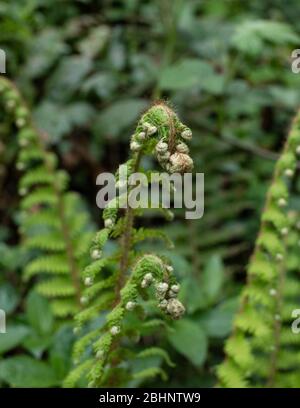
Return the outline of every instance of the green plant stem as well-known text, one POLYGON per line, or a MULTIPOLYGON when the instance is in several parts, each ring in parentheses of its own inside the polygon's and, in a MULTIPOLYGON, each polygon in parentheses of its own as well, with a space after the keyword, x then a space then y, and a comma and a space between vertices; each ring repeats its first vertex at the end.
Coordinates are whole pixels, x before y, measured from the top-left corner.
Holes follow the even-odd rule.
MULTIPOLYGON (((131 249, 132 243, 132 230, 134 223, 134 211, 128 204, 125 213, 125 220, 124 231, 120 239, 121 247, 120 271, 118 280, 116 286, 116 299, 115 304, 119 303, 120 297, 120 291, 124 284, 129 263, 129 254, 131 249)), ((135 161, 133 168, 133 172, 137 171, 142 157, 142 153, 141 151, 137 153, 135 161)))

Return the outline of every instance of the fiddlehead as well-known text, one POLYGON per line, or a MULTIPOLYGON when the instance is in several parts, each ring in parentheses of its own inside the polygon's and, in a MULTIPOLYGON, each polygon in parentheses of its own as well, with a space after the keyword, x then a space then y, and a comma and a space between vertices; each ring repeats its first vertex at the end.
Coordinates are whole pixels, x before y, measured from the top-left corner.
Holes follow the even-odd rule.
MULTIPOLYGON (((122 368, 122 354, 133 354, 133 351, 123 350, 123 345, 134 333, 135 337, 143 334, 147 325, 145 310, 145 300, 148 296, 152 302, 154 297, 159 312, 176 320, 184 313, 184 307, 177 298, 179 287, 169 260, 150 253, 143 254, 136 249, 136 243, 149 237, 165 238, 163 232, 135 227, 134 222, 136 215, 141 215, 142 210, 128 207, 122 213, 123 201, 130 197, 131 189, 130 176, 138 171, 147 174, 142 164, 145 157, 154 154, 162 167, 170 173, 178 172, 183 173, 192 171, 193 163, 185 141, 190 139, 192 135, 190 129, 183 125, 173 111, 163 103, 154 104, 141 118, 130 142, 131 158, 116 172, 117 186, 120 190, 120 194, 109 202, 103 212, 104 228, 97 233, 91 251, 93 262, 83 271, 83 279, 87 287, 84 293, 85 309, 75 317, 79 331, 85 323, 90 324, 102 311, 110 310, 104 322, 81 337, 75 345, 74 355, 78 365, 67 378, 65 386, 74 386, 80 377, 86 372, 90 386, 122 384, 122 374, 124 370, 131 379, 151 377, 156 374, 164 375, 159 367, 152 367, 137 374, 130 373, 130 367, 122 368), (109 239, 119 239, 119 244, 113 254, 106 254, 105 247, 109 239), (86 350, 90 346, 94 355, 86 358, 86 350), (120 176, 125 166, 127 175, 125 180, 120 176), (121 190, 124 186, 128 186, 128 195, 121 190), (130 324, 130 319, 135 319, 135 325, 130 324)), ((152 323, 164 324, 162 320, 156 318, 152 323)), ((163 350, 154 348, 153 353, 158 350, 160 355, 163 350)))

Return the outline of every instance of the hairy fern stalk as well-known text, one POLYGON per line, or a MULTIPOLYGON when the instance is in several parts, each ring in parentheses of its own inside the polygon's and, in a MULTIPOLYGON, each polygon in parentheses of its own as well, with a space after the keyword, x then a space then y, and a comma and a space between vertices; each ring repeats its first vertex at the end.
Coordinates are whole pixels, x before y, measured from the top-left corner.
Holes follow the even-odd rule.
POLYGON ((276 165, 273 180, 268 192, 260 230, 256 243, 254 252, 248 267, 247 284, 242 293, 240 310, 234 322, 234 330, 225 347, 226 359, 217 369, 220 386, 227 387, 298 387, 300 382, 299 365, 299 354, 300 338, 292 332, 291 327, 293 310, 299 308, 299 279, 296 274, 299 270, 299 220, 299 212, 291 200, 291 190, 294 184, 297 160, 300 154, 300 112, 294 120, 282 153, 276 165))
POLYGON ((41 135, 34 126, 28 109, 14 85, 8 80, 1 78, 0 83, 1 102, 4 108, 11 117, 15 127, 18 131, 19 152, 16 166, 22 175, 19 184, 19 193, 22 198, 21 203, 20 230, 23 240, 22 245, 29 254, 30 260, 24 269, 24 279, 27 281, 34 278, 36 291, 50 300, 54 315, 64 319, 74 315, 80 308, 82 285, 80 278, 80 271, 87 264, 89 248, 93 234, 91 230, 89 218, 78 195, 67 191, 68 177, 65 171, 57 170, 57 160, 55 155, 47 151, 41 135))
MULTIPOLYGON (((140 251, 137 244, 148 238, 164 239, 169 243, 168 238, 159 230, 135 227, 134 220, 136 216, 140 217, 145 210, 128 208, 124 211, 120 208, 123 201, 128 198, 121 191, 121 184, 125 181, 120 179, 121 166, 116 173, 117 185, 120 189, 119 195, 109 203, 103 212, 104 227, 96 234, 91 251, 92 263, 83 271, 83 277, 86 288, 83 294, 82 301, 86 307, 74 317, 77 323, 75 330, 79 334, 84 332, 75 345, 74 356, 76 366, 65 381, 65 386, 70 387, 75 386, 81 378, 87 376, 89 387, 122 385, 152 377, 158 374, 165 378, 165 372, 157 364, 134 373, 130 361, 156 355, 171 364, 169 357, 163 349, 156 347, 144 348, 139 345, 139 341, 144 334, 148 335, 156 329, 165 325, 164 318, 179 319, 185 311, 184 307, 177 298, 179 286, 174 275, 170 260, 152 253, 144 253, 140 251), (113 251, 108 251, 107 243, 112 240, 118 240, 113 251), (98 320, 103 311, 107 312, 105 320, 98 320), (131 346, 135 341, 138 345, 136 353, 131 346)), ((127 168, 127 181, 131 174, 138 171, 150 176, 154 171, 146 172, 143 166, 144 158, 154 153, 162 168, 171 173, 178 172, 182 173, 191 171, 193 164, 186 141, 192 137, 190 129, 183 125, 173 111, 163 103, 156 103, 141 118, 132 137, 130 145, 131 156, 125 164, 127 168)), ((169 217, 171 211, 161 208, 169 217)))

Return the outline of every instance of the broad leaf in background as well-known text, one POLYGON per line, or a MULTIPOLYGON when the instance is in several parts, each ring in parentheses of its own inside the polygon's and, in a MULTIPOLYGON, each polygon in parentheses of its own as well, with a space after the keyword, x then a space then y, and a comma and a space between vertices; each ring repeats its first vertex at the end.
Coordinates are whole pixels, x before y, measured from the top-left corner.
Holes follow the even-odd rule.
POLYGON ((295 44, 299 43, 300 38, 293 30, 290 26, 282 22, 263 20, 256 20, 254 21, 247 21, 238 24, 232 38, 232 44, 239 50, 249 54, 255 55, 261 53, 266 42, 280 45, 289 44, 295 44))
MULTIPOLYGON (((137 118, 146 107, 148 103, 146 100, 138 98, 132 98, 130 99, 125 99, 114 103, 107 108, 103 110, 97 118, 94 126, 94 130, 95 136, 99 138, 101 134, 109 138, 113 138, 121 135, 121 132, 125 130, 132 125, 137 118)), ((124 134, 123 137, 128 139, 128 134, 124 134)))
POLYGON ((91 121, 94 115, 94 109, 88 104, 84 102, 75 102, 68 105, 60 105, 57 103, 53 103, 49 101, 45 101, 39 105, 34 114, 35 122, 40 129, 48 133, 49 137, 51 137, 51 142, 56 142, 60 141, 61 137, 69 133, 77 126, 83 126, 91 121))
POLYGON ((52 387, 59 384, 54 371, 50 366, 45 363, 26 356, 19 356, 8 358, 0 362, 0 380, 1 380, 13 387, 31 388, 52 387))
POLYGON ((50 352, 50 359, 51 365, 55 371, 58 378, 63 379, 66 375, 71 367, 72 361, 72 348, 75 338, 73 331, 73 327, 65 325, 66 326, 61 327, 54 336, 53 341, 51 345, 50 352))
POLYGON ((222 75, 216 73, 210 64, 205 61, 198 59, 185 59, 173 65, 168 67, 162 71, 159 83, 161 88, 167 90, 180 90, 194 87, 198 87, 213 94, 217 94, 221 92, 223 87, 223 79, 222 75))
POLYGON ((92 67, 92 62, 89 58, 80 56, 71 56, 63 59, 58 67, 47 82, 47 88, 49 95, 52 100, 61 101, 66 101, 76 90, 80 88, 82 81, 91 69, 92 67))
POLYGON ((67 45, 63 42, 61 32, 57 30, 47 29, 44 31, 32 41, 28 50, 28 59, 23 72, 27 77, 33 79, 39 77, 47 72, 59 57, 66 53, 68 49, 67 45))
POLYGON ((235 297, 224 301, 214 308, 203 313, 197 320, 205 330, 206 333, 209 337, 222 338, 228 335, 231 331, 233 318, 238 309, 239 303, 239 298, 235 297))
POLYGON ((20 344, 21 344, 24 339, 25 339, 29 332, 29 328, 26 326, 18 324, 15 325, 7 325, 6 329, 6 333, 0 334, 0 353, 4 353, 14 348, 20 344))
POLYGON ((19 302, 20 298, 20 297, 16 290, 12 285, 8 283, 5 283, 0 286, 0 309, 4 310, 7 315, 12 313, 16 308, 19 302))
POLYGON ((190 362, 196 366, 201 366, 204 362, 206 357, 207 351, 207 339, 205 333, 199 325, 198 323, 186 318, 184 318, 174 323, 169 331, 168 340, 177 351, 185 356, 190 362))
POLYGON ((203 273, 203 289, 206 296, 209 302, 215 301, 219 295, 223 285, 225 275, 224 270, 223 264, 221 258, 217 255, 213 255, 208 261, 205 266, 203 273))
POLYGON ((26 316, 28 321, 31 325, 38 333, 42 335, 46 335, 50 333, 53 327, 54 322, 54 318, 51 309, 47 300, 43 297, 36 293, 37 292, 32 291, 27 299, 26 306, 26 316))

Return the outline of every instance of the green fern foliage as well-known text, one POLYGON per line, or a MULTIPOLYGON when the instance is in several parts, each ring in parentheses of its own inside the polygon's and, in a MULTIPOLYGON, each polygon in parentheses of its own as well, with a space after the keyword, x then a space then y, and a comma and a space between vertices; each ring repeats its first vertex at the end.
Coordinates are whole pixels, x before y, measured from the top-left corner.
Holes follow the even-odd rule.
POLYGON ((88 252, 92 236, 90 221, 78 194, 67 191, 68 185, 68 175, 63 171, 57 169, 57 160, 54 154, 47 151, 40 133, 34 126, 29 111, 15 86, 8 80, 1 78, 0 83, 1 102, 9 115, 18 131, 19 154, 16 166, 21 174, 19 185, 19 193, 22 198, 21 203, 20 230, 25 250, 30 254, 30 260, 24 269, 24 279, 27 281, 34 278, 36 290, 51 301, 51 305, 56 316, 63 318, 74 315, 79 309, 82 287, 80 279, 80 270, 86 265, 88 252))
MULTIPOLYGON (((75 345, 74 356, 76 366, 65 381, 65 386, 74 387, 81 376, 86 377, 90 387, 123 385, 129 381, 134 385, 159 374, 163 379, 167 376, 158 363, 141 371, 134 369, 134 361, 155 356, 157 360, 172 365, 171 361, 165 350, 154 346, 145 350, 140 343, 144 334, 151 333, 155 336, 165 324, 166 319, 179 319, 185 311, 184 307, 177 297, 179 289, 170 260, 152 253, 144 253, 139 250, 139 242, 150 239, 157 239, 166 243, 168 247, 172 247, 172 241, 161 231, 142 227, 138 228, 134 226, 135 216, 141 217, 145 209, 122 206, 127 199, 127 195, 122 190, 123 186, 128 185, 128 196, 132 191, 130 176, 137 171, 141 172, 149 179, 143 165, 144 158, 153 154, 164 170, 170 173, 178 172, 183 173, 191 171, 193 164, 186 141, 192 137, 190 129, 183 125, 173 111, 163 103, 154 104, 141 118, 130 142, 131 158, 117 170, 116 176, 119 195, 109 202, 103 212, 104 228, 96 234, 91 250, 93 261, 83 272, 83 279, 86 287, 82 299, 86 307, 74 317, 77 323, 75 331, 82 334, 75 345), (108 251, 108 240, 111 244, 117 240, 114 252, 108 251), (106 315, 105 320, 97 321, 104 311, 106 315), (136 353, 131 346, 134 342, 138 343, 136 353), (125 167, 127 171, 125 180, 121 177, 125 167)), ((168 209, 167 214, 169 219, 170 213, 168 209)))
POLYGON ((300 112, 294 120, 282 153, 276 164, 273 180, 268 192, 260 230, 256 243, 255 250, 248 266, 247 283, 242 293, 240 310, 234 322, 234 330, 225 347, 226 359, 217 369, 220 386, 227 387, 299 387, 300 381, 297 365, 300 344, 297 336, 292 333, 291 327, 293 310, 297 308, 297 297, 299 293, 299 283, 296 275, 299 270, 299 222, 297 228, 297 219, 299 215, 299 209, 295 208, 291 196, 296 176, 297 157, 300 153, 300 112))

